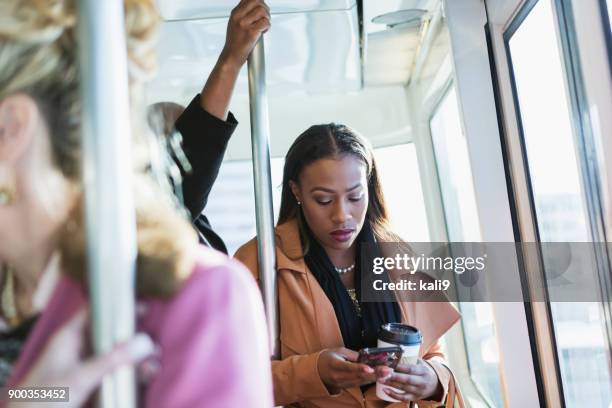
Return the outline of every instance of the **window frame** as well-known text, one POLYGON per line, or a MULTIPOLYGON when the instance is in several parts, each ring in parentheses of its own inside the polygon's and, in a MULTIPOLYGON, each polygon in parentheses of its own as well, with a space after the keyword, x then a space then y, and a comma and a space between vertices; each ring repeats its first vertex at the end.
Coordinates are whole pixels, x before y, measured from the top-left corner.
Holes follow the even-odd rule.
MULTIPOLYGON (((517 87, 509 43, 510 39, 522 25, 533 9, 540 0, 525 0, 502 34, 505 53, 505 60, 509 73, 510 90, 512 98, 514 117, 517 128, 518 143, 520 150, 520 161, 527 193, 526 199, 529 210, 530 225, 535 243, 540 241, 540 235, 535 204, 535 199, 532 184, 532 179, 527 157, 526 144, 521 112, 517 91, 517 87)), ((550 402, 554 401, 564 407, 565 401, 562 377, 552 312, 547 285, 543 284, 545 301, 541 305, 541 324, 539 332, 545 334, 540 342, 538 353, 541 365, 553 368, 552 373, 541 368, 540 370, 542 377, 549 376, 548 386, 541 384, 546 389, 545 394, 546 399, 550 402), (550 376, 554 376, 554 382, 550 382, 550 376), (547 358, 547 361, 541 362, 542 357, 547 358)), ((538 277, 540 282, 545 282, 545 273, 542 253, 538 250, 537 257, 538 271, 533 271, 538 277)), ((529 284, 539 285, 532 280, 529 284)), ((534 333, 539 330, 533 328, 534 333)))
MULTIPOLYGON (((566 74, 570 99, 570 109, 573 116, 574 138, 578 152, 577 156, 582 178, 584 191, 588 225, 593 242, 608 242, 605 221, 605 211, 602 204, 603 200, 602 185, 597 161, 592 159, 597 156, 597 148, 591 118, 581 62, 574 14, 571 2, 559 0, 553 0, 553 9, 557 14, 557 22, 559 29, 562 56, 566 74)), ((612 254, 607 250, 608 246, 594 245, 594 249, 602 299, 612 299, 612 254)), ((612 367, 612 305, 605 301, 600 303, 604 326, 608 339, 608 356, 610 367, 612 367)))
MULTIPOLYGON (((435 97, 435 101, 427 116, 427 125, 428 136, 431 142, 433 153, 433 161, 436 172, 436 178, 440 195, 439 199, 442 204, 442 213, 445 232, 447 241, 449 241, 448 225, 448 221, 444 203, 445 199, 442 193, 442 178, 440 175, 438 163, 431 125, 433 119, 439 112, 444 102, 451 96, 451 92, 455 86, 455 82, 452 77, 449 77, 435 97)), ((486 394, 481 384, 477 380, 472 372, 472 365, 469 358, 468 346, 465 335, 466 327, 463 319, 460 320, 462 342, 465 362, 468 375, 471 385, 476 392, 480 401, 490 408, 496 408, 491 400, 486 394)), ((498 373, 503 390, 503 375, 500 369, 498 373)), ((454 305, 461 311, 461 302, 453 302, 454 305)), ((505 399, 504 394, 501 399, 505 399)), ((457 105, 460 102, 456 101, 457 105)))
POLYGON ((599 0, 599 11, 601 16, 603 32, 608 56, 608 64, 610 71, 611 76, 612 74, 612 15, 609 15, 607 2, 612 1, 612 0, 599 0), (606 31, 606 27, 608 28, 606 31))
MULTIPOLYGON (((549 1, 555 18, 554 24, 561 58, 561 63, 567 88, 567 95, 571 118, 573 142, 575 148, 588 231, 592 242, 606 242, 604 211, 602 204, 601 183, 596 161, 591 159, 596 153, 596 144, 594 139, 578 51, 578 44, 571 1, 558 0, 525 0, 502 33, 505 61, 507 65, 514 116, 521 156, 520 160, 521 170, 527 190, 527 198, 531 221, 532 234, 537 242, 541 242, 534 197, 527 155, 525 136, 509 42, 539 1, 549 1)), ((555 389, 550 383, 546 389, 546 397, 557 401, 565 407, 565 392, 561 374, 560 359, 553 322, 553 316, 550 302, 544 302, 548 328, 543 334, 548 341, 548 346, 554 357, 554 375, 556 379, 555 389)), ((601 246, 594 246, 600 286, 603 298, 610 298, 612 284, 610 280, 610 255, 605 251, 601 251, 601 246)), ((610 304, 606 307, 605 302, 599 302, 608 339, 612 338, 611 318, 612 312, 610 304)), ((542 275, 544 271, 540 252, 539 268, 542 275)), ((612 356, 612 344, 607 356, 612 356)), ((544 284, 547 299, 548 291, 544 284)))
MULTIPOLYGON (((507 160, 506 164, 508 184, 512 192, 511 205, 514 210, 514 221, 516 228, 516 240, 520 242, 536 242, 536 229, 529 186, 530 178, 526 171, 525 158, 520 139, 513 89, 513 78, 507 54, 507 48, 503 36, 505 31, 509 29, 512 23, 523 19, 520 14, 533 7, 527 0, 486 0, 492 71, 497 90, 496 99, 499 114, 502 145, 506 153, 507 160)), ((558 374, 559 370, 556 361, 556 354, 550 345, 554 344, 551 314, 547 302, 525 302, 526 322, 530 341, 539 399, 541 406, 562 406, 563 397, 559 387, 560 378, 558 374)), ((529 254, 529 260, 521 259, 520 271, 523 288, 531 294, 532 288, 545 288, 543 265, 540 254, 529 254)))

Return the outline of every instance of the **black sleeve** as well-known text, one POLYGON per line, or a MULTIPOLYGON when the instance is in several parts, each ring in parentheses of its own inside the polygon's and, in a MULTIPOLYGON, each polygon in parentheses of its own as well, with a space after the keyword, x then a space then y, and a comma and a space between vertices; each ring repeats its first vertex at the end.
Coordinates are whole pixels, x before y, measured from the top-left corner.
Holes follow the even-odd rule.
POLYGON ((178 163, 183 180, 183 194, 185 207, 189 210, 194 220, 200 215, 206 205, 209 194, 218 174, 228 142, 238 123, 230 111, 227 122, 217 118, 204 110, 200 105, 200 96, 198 93, 176 121, 175 128, 182 135, 183 141, 182 148, 192 167, 192 172, 186 173, 178 163))

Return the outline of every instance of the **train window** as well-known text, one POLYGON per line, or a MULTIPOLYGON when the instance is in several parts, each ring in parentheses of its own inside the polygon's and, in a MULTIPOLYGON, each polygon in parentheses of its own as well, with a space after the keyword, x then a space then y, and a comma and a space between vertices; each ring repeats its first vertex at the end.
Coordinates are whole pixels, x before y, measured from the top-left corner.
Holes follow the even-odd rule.
POLYGON ((429 234, 423 193, 420 178, 415 147, 413 143, 409 143, 394 146, 378 148, 374 151, 384 194, 389 209, 391 221, 396 232, 405 240, 409 242, 429 242, 429 234))
POLYGON ((430 124, 444 204, 450 241, 481 241, 478 217, 466 140, 462 132, 460 114, 458 109, 456 92, 453 86, 445 96, 432 118, 430 124))
MULTIPOLYGON (((481 237, 470 164, 466 141, 463 134, 455 90, 453 86, 447 93, 431 118, 430 127, 437 165, 449 240, 453 242, 482 241, 481 237)), ((491 406, 499 407, 503 406, 499 364, 499 353, 491 303, 483 302, 479 303, 461 302, 459 306, 461 311, 470 373, 475 385, 491 406)))
MULTIPOLYGON (((571 113, 561 56, 557 38, 552 3, 547 0, 540 0, 508 37, 510 61, 513 70, 525 151, 540 240, 544 242, 577 242, 590 240, 583 191, 572 130, 571 113)), ((565 402, 568 407, 585 406, 607 407, 612 399, 612 392, 606 343, 602 325, 603 320, 598 303, 564 303, 552 302, 551 309, 565 402)))

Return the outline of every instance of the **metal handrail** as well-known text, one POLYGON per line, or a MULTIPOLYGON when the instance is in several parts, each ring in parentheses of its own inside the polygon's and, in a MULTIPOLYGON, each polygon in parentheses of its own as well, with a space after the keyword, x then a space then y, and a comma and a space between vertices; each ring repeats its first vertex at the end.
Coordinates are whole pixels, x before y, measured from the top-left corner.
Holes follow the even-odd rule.
MULTIPOLYGON (((85 194, 85 211, 87 234, 88 276, 94 351, 99 354, 110 351, 116 343, 129 339, 134 334, 134 276, 137 251, 136 238, 136 221, 132 191, 131 175, 132 171, 127 58, 125 35, 123 0, 79 0, 78 5, 78 33, 81 76, 81 94, 83 106, 83 178, 85 194)), ((135 407, 135 384, 133 368, 123 368, 104 378, 100 394, 100 405, 104 407, 135 407)))
POLYGON ((260 274, 260 283, 268 325, 268 330, 273 358, 278 358, 279 354, 278 341, 279 326, 278 319, 278 304, 275 259, 274 217, 273 210, 270 163, 269 138, 270 132, 266 89, 264 44, 262 36, 258 41, 248 59, 248 70, 253 168, 256 211, 256 218, 258 250, 258 263, 260 274))

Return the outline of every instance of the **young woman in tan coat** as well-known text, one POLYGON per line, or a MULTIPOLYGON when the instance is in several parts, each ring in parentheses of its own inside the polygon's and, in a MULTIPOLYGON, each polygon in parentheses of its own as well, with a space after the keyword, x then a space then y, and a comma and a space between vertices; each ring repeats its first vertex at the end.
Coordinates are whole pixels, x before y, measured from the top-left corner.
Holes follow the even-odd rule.
MULTIPOLYGON (((367 141, 346 126, 330 124, 313 126, 299 136, 288 151, 285 162, 280 213, 275 235, 280 322, 281 357, 272 363, 275 404, 305 407, 407 407, 412 400, 420 406, 437 406, 446 402, 452 407, 455 387, 453 375, 445 363, 438 339, 460 318, 458 312, 447 302, 360 302, 360 244, 381 242, 396 242, 400 239, 391 232, 372 150, 367 141), (356 362, 359 348, 375 346, 380 325, 389 322, 400 322, 417 327, 424 337, 417 365, 396 367, 395 372, 387 367, 372 368, 356 362), (389 396, 402 402, 389 403, 378 398, 372 385, 377 379, 400 390, 403 394, 390 392, 389 396)), ((235 257, 240 260, 259 278, 256 242, 254 238, 238 250, 235 257)))

